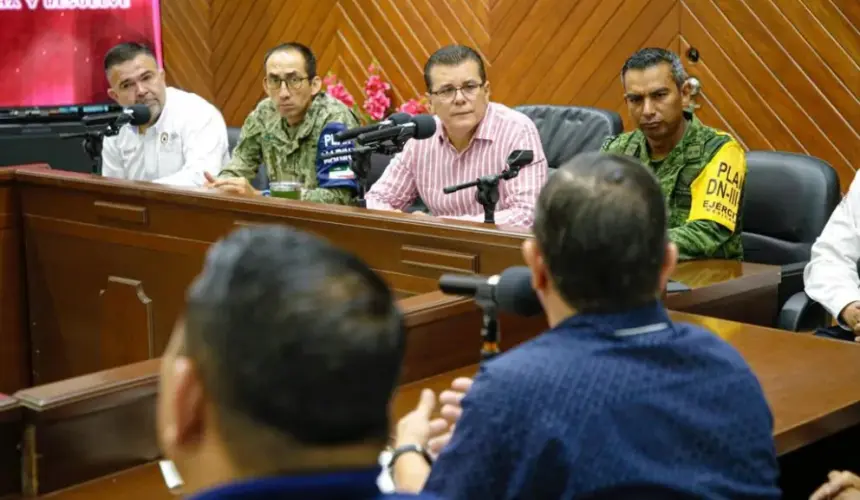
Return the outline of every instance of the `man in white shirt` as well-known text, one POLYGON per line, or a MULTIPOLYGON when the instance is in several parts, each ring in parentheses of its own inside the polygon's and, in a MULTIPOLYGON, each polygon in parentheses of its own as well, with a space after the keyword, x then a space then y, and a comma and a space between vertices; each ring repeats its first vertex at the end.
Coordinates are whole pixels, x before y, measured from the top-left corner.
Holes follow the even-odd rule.
POLYGON ((845 335, 832 335, 844 338, 860 338, 860 279, 857 264, 860 259, 860 181, 856 175, 848 192, 834 211, 822 233, 812 246, 811 259, 804 272, 805 290, 808 296, 820 304, 832 314, 845 335))
POLYGON ((153 182, 177 186, 192 187, 203 186, 205 182, 204 171, 216 175, 229 160, 226 124, 220 111, 200 96, 166 86, 163 69, 159 68, 153 52, 143 44, 123 43, 112 48, 105 56, 104 65, 110 87, 108 93, 111 98, 124 107, 140 104, 147 105, 152 115, 148 124, 140 126, 124 125, 117 136, 104 138, 102 155, 102 176, 153 182))

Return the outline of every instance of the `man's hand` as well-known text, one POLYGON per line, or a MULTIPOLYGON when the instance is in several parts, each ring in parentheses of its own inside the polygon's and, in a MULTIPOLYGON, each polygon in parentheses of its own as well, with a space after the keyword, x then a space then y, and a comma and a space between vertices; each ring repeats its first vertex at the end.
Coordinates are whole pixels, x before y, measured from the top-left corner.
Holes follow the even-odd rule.
POLYGON ((856 301, 849 304, 839 313, 839 317, 841 318, 842 322, 852 329, 855 336, 855 341, 860 342, 860 301, 856 301))
POLYGON ((847 499, 860 498, 860 477, 848 471, 832 471, 828 476, 828 482, 821 486, 810 496, 810 500, 847 499))
POLYGON ((434 433, 430 438, 427 444, 428 451, 432 456, 436 457, 449 442, 454 431, 457 422, 460 418, 462 414, 461 401, 471 387, 473 382, 471 378, 465 377, 456 378, 452 383, 451 388, 442 392, 439 397, 439 402, 441 406, 441 414, 446 424, 444 427, 441 423, 434 421, 433 431, 439 431, 434 433))
POLYGON ((208 172, 203 172, 206 180, 205 187, 215 189, 223 193, 232 194, 243 196, 253 196, 259 193, 252 187, 247 179, 243 177, 235 178, 230 178, 220 179, 213 176, 208 172))
MULTIPOLYGON (((426 447, 428 441, 433 433, 433 426, 431 420, 432 414, 436 404, 435 394, 429 389, 423 389, 421 393, 419 403, 415 409, 400 419, 397 425, 395 448, 407 444, 414 444, 426 447)), ((434 425, 437 427, 448 424, 443 419, 437 419, 434 425), (442 425, 437 421, 442 420, 442 425)))
MULTIPOLYGON (((419 402, 415 410, 401 418, 397 425, 395 447, 413 444, 426 448, 428 441, 432 435, 443 433, 447 428, 447 421, 441 418, 431 421, 431 417, 436 404, 436 398, 432 390, 424 389, 421 393, 419 402)), ((424 458, 414 453, 410 453, 400 456, 393 466, 393 478, 398 492, 405 493, 416 493, 421 491, 430 473, 430 466, 426 462, 424 458)))

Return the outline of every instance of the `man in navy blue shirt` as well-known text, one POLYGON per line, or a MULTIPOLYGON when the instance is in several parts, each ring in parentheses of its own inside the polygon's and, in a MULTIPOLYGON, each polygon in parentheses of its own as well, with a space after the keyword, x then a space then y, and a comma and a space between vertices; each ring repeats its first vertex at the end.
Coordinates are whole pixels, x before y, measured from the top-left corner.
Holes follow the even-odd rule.
POLYGON ((184 482, 184 493, 194 499, 353 499, 406 498, 414 495, 381 495, 376 482, 380 472, 377 458, 389 435, 388 403, 396 385, 404 351, 405 329, 387 284, 357 258, 313 236, 283 226, 260 226, 236 231, 210 249, 203 270, 188 290, 186 314, 178 323, 162 359, 157 418, 159 443, 166 457, 173 461, 184 482))
MULTIPOLYGON (((618 155, 587 154, 576 157, 551 177, 539 196, 533 238, 524 243, 523 256, 532 273, 532 285, 544 309, 551 330, 483 364, 461 403, 442 410, 456 419, 456 428, 431 468, 419 453, 399 453, 393 465, 395 483, 400 491, 430 491, 450 499, 663 498, 759 499, 779 498, 778 468, 772 436, 772 416, 757 379, 739 354, 723 340, 700 327, 672 322, 658 298, 676 264, 678 250, 668 237, 666 206, 655 176, 635 161, 618 155)), ((396 445, 399 450, 418 448, 426 451, 431 439, 446 431, 444 422, 430 420, 435 403, 433 393, 426 389, 417 408, 398 423, 396 445)))

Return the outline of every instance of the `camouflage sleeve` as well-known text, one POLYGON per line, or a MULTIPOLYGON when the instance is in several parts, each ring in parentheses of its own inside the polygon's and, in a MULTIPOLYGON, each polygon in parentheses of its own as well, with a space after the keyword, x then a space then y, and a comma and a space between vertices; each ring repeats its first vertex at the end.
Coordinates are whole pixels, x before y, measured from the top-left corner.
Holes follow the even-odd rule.
MULTIPOLYGON (((352 189, 346 188, 318 188, 304 190, 302 194, 302 200, 327 204, 350 205, 355 204, 355 193, 352 189)), ((358 126, 358 121, 353 112, 347 108, 343 107, 339 107, 332 110, 323 121, 322 127, 330 123, 342 123, 348 128, 353 128, 358 126)), ((314 164, 318 164, 321 160, 317 158, 314 164)), ((320 153, 318 149, 317 156, 320 153)))
POLYGON ((241 130, 239 141, 233 151, 231 159, 227 165, 222 169, 218 176, 223 178, 232 177, 244 177, 250 181, 254 179, 262 160, 262 147, 261 140, 264 127, 257 108, 246 119, 241 130))
POLYGON ((691 209, 686 224, 669 230, 670 237, 679 248, 681 259, 712 258, 740 227, 740 214, 743 190, 745 185, 746 167, 745 154, 741 146, 732 139, 719 148, 691 184, 691 209))
POLYGON ((344 106, 337 106, 328 111, 325 117, 322 121, 321 127, 325 127, 326 124, 333 123, 339 123, 345 125, 347 129, 358 127, 359 123, 357 118, 352 110, 344 106))
POLYGON ((688 222, 681 226, 668 230, 669 238, 679 247, 679 260, 707 259, 715 256, 720 248, 729 240, 733 234, 731 230, 714 222, 705 220, 697 220, 688 222))
POLYGON ((611 135, 605 139, 600 149, 600 152, 604 153, 609 151, 610 147, 613 142, 617 137, 617 135, 611 135))

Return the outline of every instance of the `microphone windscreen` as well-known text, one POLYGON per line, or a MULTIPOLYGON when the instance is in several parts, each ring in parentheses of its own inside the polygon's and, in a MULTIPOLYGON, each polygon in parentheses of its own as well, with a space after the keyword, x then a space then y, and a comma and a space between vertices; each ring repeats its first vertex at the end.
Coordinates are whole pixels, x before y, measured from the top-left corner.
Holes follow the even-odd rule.
POLYGON ((131 112, 131 117, 130 124, 136 126, 144 125, 150 122, 151 116, 151 112, 148 106, 141 104, 135 104, 125 109, 131 112))
POLYGON ((474 296, 479 286, 487 282, 487 278, 473 275, 453 274, 443 274, 439 280, 439 288, 443 293, 451 295, 470 296, 474 296))
POLYGON ((527 266, 515 266, 504 269, 495 288, 495 300, 500 310, 520 316, 534 316, 543 312, 542 306, 531 284, 531 272, 527 266))
POLYGON ((394 125, 401 125, 410 122, 413 116, 407 113, 399 112, 391 115, 386 119, 394 125))
POLYGON ((432 116, 424 114, 420 114, 412 117, 411 120, 416 126, 415 130, 414 139, 426 139, 432 137, 436 131, 436 121, 432 116))

